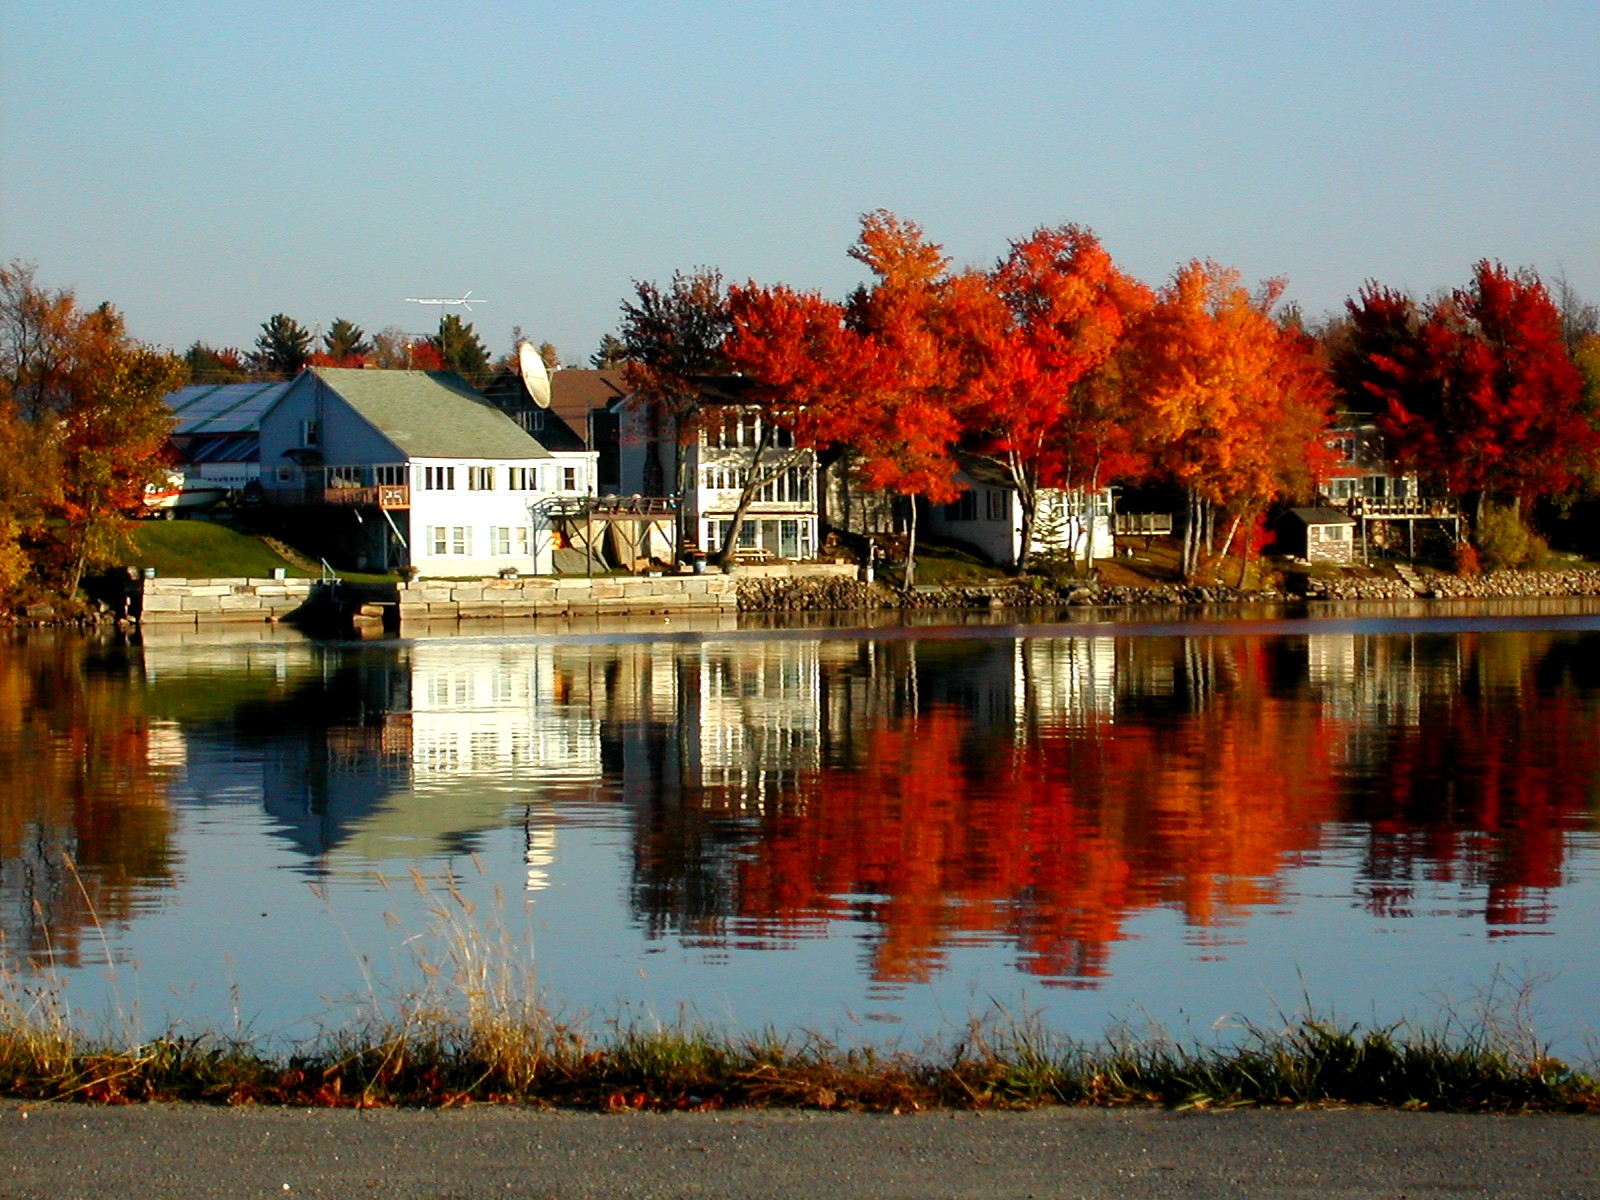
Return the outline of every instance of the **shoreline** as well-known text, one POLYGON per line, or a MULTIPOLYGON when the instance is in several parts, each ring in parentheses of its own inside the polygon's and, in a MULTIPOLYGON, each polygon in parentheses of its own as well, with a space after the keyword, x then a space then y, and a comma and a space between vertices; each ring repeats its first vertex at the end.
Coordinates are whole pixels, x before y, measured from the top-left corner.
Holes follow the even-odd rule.
MULTIPOLYGON (((570 618, 720 615, 833 618, 938 612, 1029 616, 1049 611, 1098 610, 1169 616, 1177 610, 1308 609, 1316 604, 1347 602, 1408 607, 1453 601, 1526 602, 1600 598, 1600 568, 1487 572, 1471 577, 1411 572, 1411 582, 1397 574, 1305 578, 1303 590, 1241 589, 1224 585, 1166 583, 1139 587, 1080 580, 1053 587, 1036 578, 967 585, 920 585, 909 592, 839 574, 772 574, 602 581, 606 595, 576 600, 577 583, 563 589, 561 576, 513 582, 490 580, 427 585, 436 592, 470 591, 470 597, 410 598, 425 585, 392 585, 393 596, 379 594, 383 585, 353 585, 354 604, 347 623, 362 636, 406 631, 405 626, 466 631, 501 625, 547 626, 570 618)), ((0 630, 77 629, 84 631, 272 626, 281 624, 320 634, 331 628, 322 613, 290 611, 309 597, 308 587, 292 595, 282 581, 164 580, 162 586, 185 594, 167 610, 129 617, 104 604, 34 603, 17 612, 0 614, 0 630), (252 594, 245 603, 231 593, 277 589, 265 598, 252 594)))

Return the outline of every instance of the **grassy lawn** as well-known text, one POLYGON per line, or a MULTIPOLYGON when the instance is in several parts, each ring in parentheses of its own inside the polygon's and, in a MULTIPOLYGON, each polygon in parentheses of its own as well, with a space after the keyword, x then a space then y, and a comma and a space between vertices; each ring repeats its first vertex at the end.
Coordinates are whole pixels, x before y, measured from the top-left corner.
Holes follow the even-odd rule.
POLYGON ((316 573, 307 571, 288 562, 258 537, 241 533, 223 524, 199 520, 155 520, 136 521, 132 529, 133 549, 129 564, 143 568, 152 567, 161 576, 190 578, 267 577, 274 568, 284 568, 290 577, 314 577, 316 573))

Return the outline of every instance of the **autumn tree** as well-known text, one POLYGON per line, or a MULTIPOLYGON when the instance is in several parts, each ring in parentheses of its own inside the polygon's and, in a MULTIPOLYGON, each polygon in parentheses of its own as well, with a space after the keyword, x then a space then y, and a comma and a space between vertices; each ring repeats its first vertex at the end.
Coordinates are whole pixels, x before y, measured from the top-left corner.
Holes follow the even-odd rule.
MULTIPOLYGON (((723 347, 731 328, 728 300, 721 272, 701 267, 689 273, 676 272, 665 287, 649 281, 635 281, 635 299, 624 302, 618 338, 625 358, 624 371, 628 386, 646 406, 652 438, 658 446, 672 445, 671 492, 678 506, 673 554, 680 554, 686 532, 682 527, 682 500, 687 486, 685 448, 699 436, 707 382, 725 377, 728 370, 723 347)), ((649 472, 663 472, 663 465, 654 457, 647 465, 647 490, 651 487, 649 472)))
POLYGON ((291 317, 279 312, 263 323, 250 358, 251 367, 260 374, 280 378, 291 378, 307 366, 312 354, 312 334, 291 317))
POLYGON ((195 341, 182 357, 187 370, 188 380, 191 384, 229 384, 249 381, 250 369, 243 355, 235 348, 215 348, 201 341, 195 341))
POLYGON ((758 414, 756 445, 744 451, 747 468, 718 562, 731 562, 747 510, 761 489, 811 460, 813 452, 851 436, 853 419, 859 415, 864 381, 869 377, 868 352, 861 338, 845 327, 843 307, 817 295, 781 286, 765 287, 752 283, 729 288, 728 306, 731 329, 722 353, 734 378, 728 381, 733 412, 758 414))
POLYGON ((336 318, 323 336, 323 352, 331 365, 340 366, 359 365, 372 351, 372 346, 361 327, 344 318, 336 318))
POLYGON ((855 473, 871 489, 892 492, 909 499, 908 547, 904 583, 908 589, 915 583, 916 499, 942 504, 957 499, 955 447, 962 432, 958 412, 968 403, 982 363, 968 352, 973 330, 982 326, 971 314, 986 307, 991 295, 980 273, 951 275, 941 246, 927 240, 920 226, 881 209, 862 216, 860 237, 848 254, 874 273, 874 283, 857 289, 846 304, 846 326, 864 340, 858 404, 841 415, 837 439, 853 448, 855 473))
POLYGON ((24 488, 5 487, 0 498, 0 558, 5 572, 14 576, 18 532, 30 519, 52 557, 48 567, 65 594, 75 594, 86 567, 121 548, 128 512, 140 506, 143 487, 159 470, 159 456, 173 423, 163 398, 187 377, 183 360, 130 339, 122 316, 107 304, 84 313, 69 291, 49 292, 35 284, 32 269, 13 265, 0 272, 0 443, 22 455, 35 479, 24 488))
POLYGON ((397 326, 389 325, 372 336, 372 348, 369 360, 370 365, 378 369, 393 370, 413 369, 413 345, 427 341, 425 337, 411 334, 397 326))
POLYGON ((454 372, 473 383, 481 382, 488 374, 490 367, 490 355, 471 324, 463 321, 458 314, 443 314, 436 334, 428 341, 436 352, 443 369, 454 372))
POLYGON ((1272 282, 1254 297, 1240 283, 1238 273, 1215 263, 1195 261, 1180 268, 1130 334, 1127 368, 1132 374, 1139 419, 1155 469, 1185 490, 1189 498, 1182 558, 1184 576, 1192 576, 1219 514, 1233 515, 1231 532, 1277 497, 1309 489, 1321 453, 1321 435, 1331 414, 1331 390, 1314 341, 1300 330, 1282 326, 1270 316, 1282 286, 1272 282))
POLYGON ((598 348, 590 357, 590 366, 597 369, 610 369, 623 367, 626 359, 626 351, 620 339, 608 332, 602 336, 598 348))
POLYGON ((1560 313, 1534 272, 1510 272, 1499 264, 1481 261, 1470 284, 1424 307, 1389 288, 1370 283, 1348 305, 1353 332, 1336 371, 1344 394, 1378 409, 1379 427, 1398 458, 1452 494, 1475 497, 1480 521, 1488 501, 1500 499, 1517 508, 1525 501, 1559 492, 1594 467, 1600 439, 1583 410, 1583 378, 1567 350, 1560 313))
MULTIPOLYGON (((1131 320, 1152 302, 1147 288, 1118 270, 1093 233, 1076 225, 1040 229, 1017 243, 987 278, 999 302, 981 309, 973 350, 985 356, 985 368, 963 417, 971 449, 1001 469, 1015 491, 1021 513, 1021 541, 1017 569, 1028 566, 1042 488, 1059 489, 1073 495, 1077 524, 1101 487, 1129 464, 1130 437, 1118 375, 1109 370, 1091 382, 1090 376, 1110 362, 1131 320)), ((1086 526, 1092 539, 1092 515, 1086 526)))

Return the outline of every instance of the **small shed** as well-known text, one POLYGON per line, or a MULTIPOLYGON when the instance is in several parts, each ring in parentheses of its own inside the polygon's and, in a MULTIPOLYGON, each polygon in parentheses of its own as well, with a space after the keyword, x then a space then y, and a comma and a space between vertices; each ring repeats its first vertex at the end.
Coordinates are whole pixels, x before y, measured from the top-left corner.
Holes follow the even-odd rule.
POLYGON ((1279 520, 1277 530, 1277 547, 1282 553, 1302 558, 1313 563, 1352 564, 1355 560, 1355 544, 1357 521, 1345 511, 1329 507, 1292 508, 1279 520))

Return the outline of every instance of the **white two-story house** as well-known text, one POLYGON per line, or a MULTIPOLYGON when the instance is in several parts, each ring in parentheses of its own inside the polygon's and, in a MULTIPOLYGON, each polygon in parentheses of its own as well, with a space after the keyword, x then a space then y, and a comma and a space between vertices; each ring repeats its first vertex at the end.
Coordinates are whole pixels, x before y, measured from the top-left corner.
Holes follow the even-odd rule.
POLYGON ((684 541, 710 555, 721 551, 743 490, 751 475, 772 476, 759 486, 740 528, 736 547, 745 555, 793 560, 814 559, 818 548, 821 495, 816 453, 796 446, 788 430, 772 429, 762 450, 763 426, 757 410, 751 406, 713 400, 704 403, 694 425, 682 440, 636 395, 618 404, 621 482, 624 494, 670 496, 674 483, 674 453, 685 455, 685 493, 680 500, 684 541))
POLYGON ((443 372, 313 368, 302 373, 260 417, 261 484, 268 503, 327 507, 330 521, 346 521, 364 548, 359 556, 370 569, 413 569, 421 576, 481 576, 507 572, 550 574, 557 531, 550 510, 593 493, 596 455, 591 451, 551 451, 455 375, 443 372))

